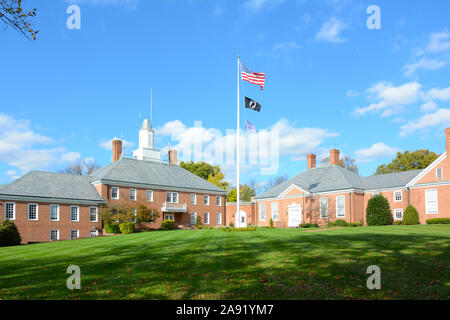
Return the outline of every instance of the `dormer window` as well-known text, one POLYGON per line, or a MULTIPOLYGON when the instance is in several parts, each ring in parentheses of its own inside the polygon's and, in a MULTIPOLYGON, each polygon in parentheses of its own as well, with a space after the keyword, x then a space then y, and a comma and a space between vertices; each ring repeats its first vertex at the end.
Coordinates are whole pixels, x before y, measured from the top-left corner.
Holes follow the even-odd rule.
POLYGON ((436 171, 436 175, 437 179, 439 179, 443 178, 443 169, 441 168, 437 168, 436 171))

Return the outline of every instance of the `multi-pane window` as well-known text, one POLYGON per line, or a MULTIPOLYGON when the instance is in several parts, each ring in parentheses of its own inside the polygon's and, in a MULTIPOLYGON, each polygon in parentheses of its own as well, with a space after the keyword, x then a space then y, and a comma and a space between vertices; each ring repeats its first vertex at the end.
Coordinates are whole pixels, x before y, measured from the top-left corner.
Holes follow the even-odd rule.
POLYGON ((129 200, 131 200, 135 201, 137 198, 136 193, 136 189, 129 189, 129 200))
POLYGON ((437 189, 427 189, 429 190, 425 190, 426 210, 426 214, 437 214, 438 212, 438 198, 437 189))
POLYGON ((208 224, 210 223, 209 220, 209 214, 210 213, 206 212, 204 214, 204 224, 208 224))
POLYGON ((394 194, 394 201, 397 202, 402 201, 402 191, 395 191, 394 194))
POLYGON ((31 220, 38 220, 38 205, 36 204, 29 204, 28 207, 28 219, 31 220))
POLYGON ((15 220, 15 203, 5 203, 5 219, 14 220, 15 220))
POLYGON ((89 216, 90 222, 97 222, 98 220, 98 208, 96 207, 90 207, 89 212, 89 216))
POLYGON ((328 216, 328 198, 320 198, 320 218, 327 218, 328 216))
POLYGON ((196 198, 197 200, 196 194, 191 194, 191 204, 196 204, 196 198))
POLYGON ((50 230, 50 241, 54 241, 59 240, 59 230, 50 230))
POLYGON ((196 221, 197 217, 196 212, 192 212, 190 215, 190 222, 192 225, 196 224, 196 221))
POLYGON ((216 223, 217 225, 221 225, 222 223, 222 213, 217 213, 216 219, 216 223))
POLYGON ((279 216, 279 203, 277 202, 273 202, 271 203, 272 215, 272 219, 274 220, 278 220, 279 216))
POLYGON ((403 209, 395 209, 394 212, 394 218, 397 220, 402 220, 403 218, 403 209))
POLYGON ((153 190, 147 190, 146 193, 146 200, 150 202, 153 202, 153 190))
POLYGON ((336 199, 336 216, 341 218, 344 217, 345 217, 345 196, 337 196, 336 199))
POLYGON ((441 168, 437 168, 436 171, 436 175, 437 179, 439 179, 443 178, 443 169, 441 168))
POLYGON ((266 219, 266 204, 262 203, 261 205, 260 203, 260 221, 265 221, 266 219))
POLYGON ((112 187, 111 190, 111 199, 118 200, 119 198, 119 188, 117 187, 112 187))
POLYGON ((53 221, 59 221, 59 205, 52 204, 51 206, 50 204, 50 220, 53 221))
POLYGON ((220 196, 217 196, 216 199, 216 204, 217 206, 221 206, 222 204, 221 205, 222 199, 220 196))
POLYGON ((93 238, 98 236, 98 230, 90 230, 90 238, 93 238))
POLYGON ((204 198, 204 205, 209 205, 209 195, 205 195, 204 198))
POLYGON ((70 238, 71 240, 79 238, 79 230, 71 230, 70 234, 70 238))
POLYGON ((77 206, 71 206, 70 209, 70 220, 73 221, 79 221, 79 207, 77 206))
POLYGON ((178 193, 176 192, 167 192, 167 196, 166 199, 167 203, 178 203, 178 193))

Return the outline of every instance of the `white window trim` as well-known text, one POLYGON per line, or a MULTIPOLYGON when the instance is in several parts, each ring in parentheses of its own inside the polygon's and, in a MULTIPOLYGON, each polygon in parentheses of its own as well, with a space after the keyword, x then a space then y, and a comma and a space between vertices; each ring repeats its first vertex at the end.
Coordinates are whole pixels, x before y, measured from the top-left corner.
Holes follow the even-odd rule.
POLYGON ((14 221, 16 220, 16 206, 15 202, 5 202, 5 216, 4 214, 5 220, 9 220, 14 221), (6 210, 7 204, 12 204, 13 206, 13 218, 9 219, 10 218, 7 218, 6 214, 7 214, 6 210))
POLYGON ((195 194, 191 194, 191 204, 196 205, 197 203, 197 195, 195 194), (194 197, 194 201, 192 201, 192 197, 194 197))
POLYGON ((196 224, 197 220, 197 214, 196 212, 192 212, 191 215, 190 219, 191 225, 194 224, 196 224), (192 216, 194 216, 194 223, 192 223, 192 216))
POLYGON ((321 197, 319 200, 319 210, 320 218, 323 219, 328 218, 329 216, 329 201, 327 197, 321 197), (322 203, 322 199, 326 199, 327 200, 326 205, 327 203, 326 207, 326 211, 327 215, 325 216, 322 215, 322 209, 321 211, 322 207, 321 209, 322 203))
POLYGON ((50 241, 58 241, 60 239, 59 230, 57 229, 51 229, 50 232, 50 241), (56 240, 52 239, 52 231, 56 231, 57 233, 57 238, 56 240))
POLYGON ((129 200, 132 201, 137 201, 137 190, 133 188, 130 188, 129 191, 129 200), (131 199, 131 191, 134 190, 134 199, 131 199))
POLYGON ((50 221, 55 222, 61 221, 60 220, 60 206, 57 204, 50 204, 50 218, 49 216, 50 221), (51 214, 51 210, 52 206, 56 206, 57 208, 57 219, 55 220, 53 220, 51 214))
POLYGON ((403 209, 401 208, 397 208, 399 209, 394 209, 394 220, 403 220, 403 209), (401 212, 401 218, 397 218, 396 216, 396 212, 399 211, 401 212))
POLYGON ((217 213, 216 218, 216 224, 218 225, 222 225, 222 213, 217 213), (218 219, 220 216, 220 220, 218 219))
MULTIPOLYGON (((178 192, 167 192, 166 195, 166 202, 168 203, 172 203, 177 204, 179 200, 179 197, 178 192), (167 201, 167 198, 168 194, 175 194, 177 195, 176 199, 177 197, 177 201, 176 202, 170 201, 171 202, 167 201)), ((171 195, 171 201, 173 197, 171 195)))
POLYGON ((70 231, 70 240, 73 240, 74 238, 72 238, 72 232, 75 231, 77 232, 77 237, 76 235, 75 239, 78 239, 79 237, 79 229, 73 229, 71 230, 70 231))
POLYGON ((210 203, 210 199, 209 195, 204 195, 204 205, 208 205, 209 207, 210 203), (207 200, 206 204, 205 201, 205 200, 207 200))
POLYGON ((208 218, 208 222, 204 221, 205 226, 206 225, 209 225, 210 223, 210 213, 209 212, 205 212, 204 215, 204 220, 206 220, 205 217, 206 215, 208 218))
POLYGON ((437 215, 439 213, 438 198, 438 189, 426 189, 425 192, 425 200, 426 214, 429 215, 437 215), (430 190, 435 190, 436 194, 436 212, 429 212, 429 210, 427 198, 427 191, 432 191, 430 190))
POLYGON ((89 207, 89 222, 98 222, 98 207, 89 207), (92 221, 91 218, 91 209, 95 209, 96 211, 96 216, 95 214, 96 218, 95 221, 92 221))
POLYGON ((90 238, 91 238, 98 237, 98 230, 90 230, 89 232, 90 238), (94 233, 95 231, 95 236, 93 237, 91 235, 91 233, 94 233))
POLYGON ((111 199, 114 200, 119 200, 120 196, 120 188, 118 187, 112 187, 111 190, 111 199), (117 193, 117 197, 114 198, 112 195, 112 190, 115 189, 117 190, 116 195, 117 193))
POLYGON ((260 205, 259 212, 259 220, 262 221, 266 221, 267 215, 267 207, 265 203, 261 203, 260 205), (264 220, 262 217, 262 206, 264 206, 264 220))
POLYGON ((149 202, 153 202, 154 200, 154 194, 153 190, 146 190, 146 201, 149 202), (151 199, 148 199, 148 193, 151 192, 151 199))
POLYGON ((342 196, 336 196, 336 218, 345 218, 346 213, 346 209, 345 196, 341 195, 342 196), (343 199, 343 215, 337 215, 339 214, 338 205, 338 200, 339 198, 343 199))
POLYGON ((442 179, 444 175, 443 172, 443 168, 436 168, 436 179, 442 179), (441 177, 438 176, 438 173, 439 169, 441 173, 441 177))
POLYGON ((279 202, 272 202, 271 205, 271 216, 273 221, 278 221, 279 219, 279 202), (277 215, 276 220, 274 217, 274 204, 277 204, 277 215))
POLYGON ((393 198, 394 202, 399 202, 403 201, 403 192, 401 190, 397 190, 393 192, 393 198), (396 193, 400 192, 398 193, 400 193, 400 200, 396 200, 396 193))
POLYGON ((220 196, 216 196, 216 205, 220 207, 221 205, 222 207, 222 197, 220 196), (219 204, 217 204, 217 199, 219 199, 219 204))
POLYGON ((39 207, 37 203, 28 203, 28 220, 31 221, 38 221, 39 219, 39 207), (36 219, 30 219, 30 205, 35 205, 36 207, 36 219))
POLYGON ((69 212, 70 217, 69 217, 71 222, 79 222, 80 220, 80 207, 78 206, 70 206, 70 214, 69 212), (76 207, 77 209, 77 220, 72 220, 72 208, 73 208, 76 207))

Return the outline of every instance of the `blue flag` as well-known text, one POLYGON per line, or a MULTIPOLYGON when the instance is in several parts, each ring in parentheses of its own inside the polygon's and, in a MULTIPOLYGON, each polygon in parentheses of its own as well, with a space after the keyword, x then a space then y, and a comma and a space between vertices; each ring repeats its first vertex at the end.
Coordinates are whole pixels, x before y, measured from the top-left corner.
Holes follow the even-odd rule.
POLYGON ((245 128, 248 132, 249 131, 253 133, 256 133, 256 128, 253 124, 246 120, 245 123, 245 128))

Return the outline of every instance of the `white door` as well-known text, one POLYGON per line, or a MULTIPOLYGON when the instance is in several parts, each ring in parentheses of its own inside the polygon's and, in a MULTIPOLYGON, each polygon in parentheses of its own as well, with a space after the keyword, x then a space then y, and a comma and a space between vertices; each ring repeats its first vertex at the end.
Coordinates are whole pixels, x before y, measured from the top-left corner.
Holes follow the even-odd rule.
POLYGON ((236 213, 236 218, 235 227, 247 227, 246 218, 246 214, 245 212, 241 210, 239 215, 237 214, 236 213))
POLYGON ((165 214, 164 215, 164 220, 173 220, 174 222, 174 214, 171 214, 167 213, 165 214))
POLYGON ((298 227, 301 222, 302 209, 301 205, 290 205, 288 208, 288 227, 298 227))

